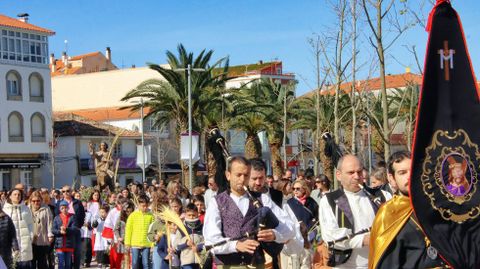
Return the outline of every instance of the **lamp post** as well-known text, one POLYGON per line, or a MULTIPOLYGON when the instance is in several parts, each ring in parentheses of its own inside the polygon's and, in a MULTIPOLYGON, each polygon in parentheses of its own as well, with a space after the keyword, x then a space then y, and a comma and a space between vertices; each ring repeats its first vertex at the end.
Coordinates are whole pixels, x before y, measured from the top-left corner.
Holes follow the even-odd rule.
POLYGON ((206 69, 202 68, 192 68, 190 63, 189 65, 188 63, 187 68, 177 68, 173 71, 178 72, 187 71, 188 91, 188 126, 189 148, 189 190, 191 194, 192 192, 192 176, 193 172, 192 157, 192 114, 191 93, 191 75, 192 71, 206 71, 206 69))
POLYGON ((142 151, 141 149, 142 155, 142 168, 141 166, 142 172, 142 182, 146 182, 145 169, 145 156, 144 137, 144 126, 143 122, 144 118, 144 102, 142 97, 140 100, 141 101, 135 101, 131 103, 140 104, 141 106, 141 111, 140 109, 141 116, 140 121, 141 139, 141 143, 142 151))

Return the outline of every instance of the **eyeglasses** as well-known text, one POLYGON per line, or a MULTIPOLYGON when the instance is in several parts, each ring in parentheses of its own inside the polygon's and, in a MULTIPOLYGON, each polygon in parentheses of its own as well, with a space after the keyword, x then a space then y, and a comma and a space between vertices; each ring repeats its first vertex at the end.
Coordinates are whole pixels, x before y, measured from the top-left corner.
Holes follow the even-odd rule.
POLYGON ((38 200, 31 200, 32 203, 39 203, 42 201, 38 200))
POLYGON ((69 193, 71 191, 69 190, 62 190, 62 193, 69 193))
POLYGON ((295 188, 294 186, 293 191, 300 191, 303 189, 299 187, 300 188, 295 188))

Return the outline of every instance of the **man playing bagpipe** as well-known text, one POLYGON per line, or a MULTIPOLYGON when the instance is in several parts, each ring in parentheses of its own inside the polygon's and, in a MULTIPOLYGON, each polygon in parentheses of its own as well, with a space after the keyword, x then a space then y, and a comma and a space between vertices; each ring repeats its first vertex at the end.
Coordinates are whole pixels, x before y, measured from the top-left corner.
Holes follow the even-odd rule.
POLYGON ((371 189, 367 190, 363 185, 363 167, 360 161, 356 156, 347 154, 341 157, 338 162, 336 172, 336 176, 343 187, 327 194, 321 199, 319 207, 319 219, 322 238, 328 245, 330 254, 328 266, 339 268, 366 268, 368 264, 368 255, 370 239, 369 230, 374 220, 375 214, 382 203, 391 198, 389 194, 379 189, 371 189))
POLYGON ((206 246, 217 244, 212 250, 217 268, 248 268, 247 266, 258 268, 264 268, 265 261, 262 244, 266 242, 284 243, 294 237, 293 224, 285 212, 272 202, 271 198, 267 194, 249 193, 246 187, 250 178, 250 162, 243 157, 235 156, 228 159, 226 177, 230 185, 229 189, 217 195, 211 202, 206 212, 203 232, 206 246), (253 239, 248 235, 254 235, 253 239), (219 242, 227 242, 222 244, 219 242))

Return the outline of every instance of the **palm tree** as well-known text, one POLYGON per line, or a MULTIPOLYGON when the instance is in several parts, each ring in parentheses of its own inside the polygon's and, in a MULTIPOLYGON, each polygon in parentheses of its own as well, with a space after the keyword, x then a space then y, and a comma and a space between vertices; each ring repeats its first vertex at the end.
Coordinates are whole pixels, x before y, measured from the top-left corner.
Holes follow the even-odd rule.
POLYGON ((295 93, 294 84, 283 85, 271 79, 269 80, 263 80, 259 81, 255 88, 255 95, 259 105, 263 105, 262 112, 264 115, 264 121, 267 133, 271 156, 272 168, 274 177, 281 178, 283 171, 282 159, 280 151, 283 144, 284 135, 288 128, 286 118, 291 118, 291 106, 295 97, 295 93))
MULTIPOLYGON (((312 138, 321 137, 316 135, 317 126, 317 112, 314 108, 317 101, 317 96, 315 95, 311 97, 305 97, 296 99, 293 106, 293 113, 295 121, 290 128, 295 129, 300 129, 309 130, 312 138)), ((328 132, 333 133, 335 120, 334 107, 335 96, 330 94, 322 94, 320 97, 320 109, 318 114, 320 117, 319 123, 320 123, 319 129, 321 133, 328 132)), ((325 141, 320 138, 319 147, 313 154, 316 154, 322 165, 325 175, 326 175, 333 180, 333 171, 334 165, 331 159, 325 155, 324 148, 325 150, 325 141)), ((348 95, 343 94, 339 96, 339 118, 340 126, 345 126, 348 116, 349 106, 348 95)))
MULTIPOLYGON (((177 48, 177 55, 170 51, 166 51, 167 61, 170 68, 165 68, 157 64, 148 64, 149 68, 155 70, 162 76, 164 80, 158 79, 150 79, 141 83, 135 88, 128 92, 122 99, 122 101, 128 101, 132 99, 144 98, 144 106, 149 108, 149 112, 144 118, 153 117, 155 126, 161 126, 168 124, 172 121, 175 121, 177 125, 176 132, 178 145, 180 140, 180 134, 187 131, 188 125, 188 79, 186 69, 190 64, 192 68, 199 68, 206 70, 203 72, 192 72, 191 76, 192 110, 192 120, 193 130, 199 131, 210 112, 217 110, 223 100, 220 93, 217 89, 224 86, 225 81, 227 80, 228 62, 228 58, 222 58, 211 65, 209 63, 213 54, 212 50, 207 51, 203 49, 195 58, 192 52, 187 52, 183 45, 179 44, 177 48), (223 72, 211 72, 216 68, 222 67, 223 64, 223 72), (177 72, 176 69, 181 69, 186 70, 183 72, 177 72)), ((182 163, 183 176, 183 183, 187 183, 185 178, 188 178, 188 168, 186 164, 182 163)), ((124 107, 124 109, 129 108, 133 110, 140 110, 140 104, 124 107)))

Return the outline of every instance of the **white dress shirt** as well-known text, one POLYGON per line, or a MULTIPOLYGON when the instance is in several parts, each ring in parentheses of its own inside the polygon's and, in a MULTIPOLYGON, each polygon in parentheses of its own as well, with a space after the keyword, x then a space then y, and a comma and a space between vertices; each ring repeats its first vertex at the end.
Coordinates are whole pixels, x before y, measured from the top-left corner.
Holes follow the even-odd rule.
MULTIPOLYGON (((326 197, 322 198, 319 205, 319 215, 322 238, 327 242, 329 242, 364 229, 370 228, 373 223, 375 216, 370 200, 363 191, 360 191, 355 193, 344 190, 346 196, 352 212, 354 223, 353 222, 354 230, 344 228, 339 228, 336 215, 340 213, 340 209, 337 208, 335 213, 331 207, 326 197)), ((367 233, 355 236, 349 240, 342 241, 335 244, 335 249, 352 249, 352 254, 346 263, 342 264, 335 268, 368 268, 368 260, 369 246, 363 246, 363 240, 367 233)))
POLYGON ((210 200, 216 196, 217 192, 218 191, 214 191, 209 188, 209 189, 206 190, 204 195, 205 207, 206 208, 208 208, 210 200))
MULTIPOLYGON (((295 236, 293 225, 293 223, 287 214, 273 202, 269 196, 265 194, 261 194, 261 201, 264 206, 270 208, 279 221, 279 225, 273 230, 275 235, 275 242, 280 243, 284 243, 295 236)), ((210 245, 224 240, 228 238, 223 237, 221 229, 221 218, 216 199, 211 199, 210 204, 206 211, 203 229, 203 233, 206 245, 210 245)), ((248 210, 250 201, 246 193, 240 197, 230 192, 230 196, 241 212, 244 217, 248 210)), ((227 243, 212 249, 213 254, 228 254, 237 252, 236 247, 237 241, 230 241, 227 243)))

